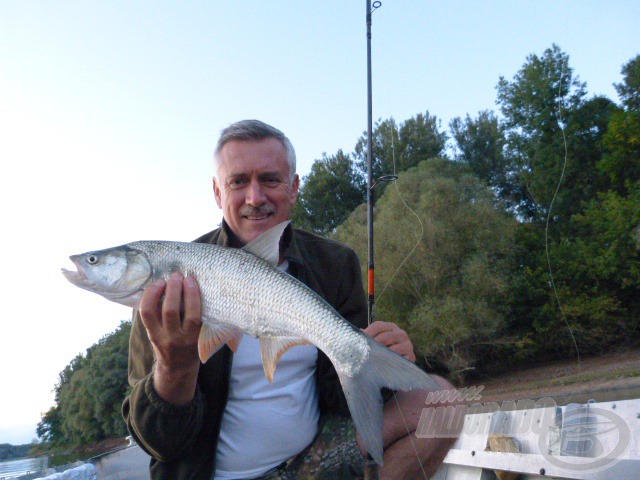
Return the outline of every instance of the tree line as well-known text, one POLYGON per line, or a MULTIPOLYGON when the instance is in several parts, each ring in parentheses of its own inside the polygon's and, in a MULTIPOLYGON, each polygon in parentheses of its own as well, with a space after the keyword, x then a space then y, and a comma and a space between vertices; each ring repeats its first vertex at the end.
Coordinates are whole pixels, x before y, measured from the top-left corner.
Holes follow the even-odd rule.
MULTIPOLYGON (((384 291, 377 302, 376 316, 396 322, 409 331, 421 355, 439 358, 456 376, 493 371, 512 363, 592 353, 638 343, 640 314, 640 55, 622 65, 622 82, 615 85, 620 102, 588 93, 586 86, 574 73, 567 55, 555 44, 540 55, 531 54, 511 80, 500 76, 496 89, 497 111, 487 110, 450 121, 450 138, 438 119, 427 111, 398 124, 393 118, 377 121, 373 134, 373 172, 375 187, 376 292, 384 291), (394 185, 377 180, 389 174, 400 175, 394 185)), ((361 259, 368 259, 365 202, 365 134, 358 139, 353 153, 337 152, 317 160, 301 186, 294 222, 320 234, 331 235, 357 249, 361 259)))
POLYGON ((31 444, 16 445, 6 444, 0 444, 0 461, 4 461, 17 459, 24 458, 28 456, 32 446, 31 444))
POLYGON ((36 430, 37 435, 43 442, 50 443, 53 448, 78 445, 95 441, 99 441, 112 436, 126 435, 127 430, 121 415, 121 405, 128 391, 127 373, 129 336, 131 329, 131 321, 123 321, 115 332, 105 336, 97 343, 87 349, 86 354, 79 354, 60 372, 58 381, 54 388, 54 405, 44 414, 36 430))
MULTIPOLYGON (((540 54, 531 54, 513 78, 499 77, 495 111, 489 109, 452 120, 447 133, 438 118, 427 111, 397 124, 393 118, 377 121, 373 133, 373 172, 376 179, 396 174, 396 182, 377 182, 375 189, 376 319, 394 321, 409 332, 420 357, 442 363, 459 379, 498 371, 514 364, 567 357, 638 344, 640 325, 640 54, 622 66, 622 81, 615 86, 620 102, 590 94, 571 67, 568 55, 555 45, 540 54)), ((58 444, 82 443, 126 432, 119 410, 127 390, 127 346, 130 324, 124 321, 118 330, 74 359, 61 373, 55 389, 55 404, 43 417, 37 431, 40 438, 58 444)), ((341 150, 316 160, 302 182, 293 222, 299 227, 341 240, 355 248, 364 264, 367 258, 366 197, 366 135, 360 136, 351 154, 341 150)))

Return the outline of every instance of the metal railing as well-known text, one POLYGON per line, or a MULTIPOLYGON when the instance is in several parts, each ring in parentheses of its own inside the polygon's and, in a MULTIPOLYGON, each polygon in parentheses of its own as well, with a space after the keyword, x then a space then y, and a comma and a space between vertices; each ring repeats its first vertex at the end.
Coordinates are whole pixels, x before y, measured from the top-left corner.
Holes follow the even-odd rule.
MULTIPOLYGON (((640 479, 640 400, 628 400, 603 403, 571 404, 559 408, 552 399, 543 399, 536 402, 531 401, 479 404, 470 407, 458 417, 462 423, 462 433, 434 478, 438 480, 464 480, 517 479, 542 478, 600 480, 629 480, 640 479)), ((452 425, 437 425, 435 409, 444 407, 427 407, 423 412, 417 434, 437 436, 452 425)))

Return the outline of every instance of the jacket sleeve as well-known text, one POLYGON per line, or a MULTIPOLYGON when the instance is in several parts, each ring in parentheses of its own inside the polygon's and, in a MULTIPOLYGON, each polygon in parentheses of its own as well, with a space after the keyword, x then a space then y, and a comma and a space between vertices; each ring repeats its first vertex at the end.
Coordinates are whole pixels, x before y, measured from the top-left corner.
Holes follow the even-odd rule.
POLYGON ((162 461, 170 461, 181 457, 189 450, 197 437, 203 423, 204 397, 198 388, 192 402, 183 406, 176 406, 165 401, 158 395, 153 386, 153 350, 138 311, 134 311, 130 341, 128 376, 129 382, 133 388, 130 394, 123 403, 123 415, 129 431, 143 450, 156 459, 162 461))
MULTIPOLYGON (((338 286, 335 301, 330 302, 340 315, 358 328, 365 328, 367 324, 367 306, 359 261, 355 252, 349 249, 344 264, 335 275, 338 286)), ((320 408, 322 412, 328 411, 335 412, 345 415, 349 415, 349 410, 346 401, 336 370, 324 353, 319 351, 318 355, 317 374, 320 408)))

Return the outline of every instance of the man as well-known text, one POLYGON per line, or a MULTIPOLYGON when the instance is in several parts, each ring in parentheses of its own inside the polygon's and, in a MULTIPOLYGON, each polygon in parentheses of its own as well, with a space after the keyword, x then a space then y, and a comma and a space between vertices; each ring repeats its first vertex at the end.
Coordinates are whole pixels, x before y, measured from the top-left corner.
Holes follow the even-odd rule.
MULTIPOLYGON (((129 357, 129 381, 134 388, 122 407, 130 432, 144 450, 151 455, 151 478, 181 479, 272 478, 305 478, 319 473, 327 478, 353 478, 363 459, 358 452, 354 430, 336 372, 326 356, 314 346, 299 346, 283 354, 272 386, 265 380, 257 342, 245 335, 235 355, 225 346, 203 365, 198 358, 197 343, 201 322, 199 287, 194 279, 173 274, 166 284, 160 280, 145 290, 139 311, 134 314, 129 357)), ((240 248, 270 228, 290 218, 300 183, 295 171, 295 153, 290 141, 278 130, 255 119, 234 124, 223 130, 215 152, 216 175, 213 184, 216 201, 223 212, 223 226, 195 241, 240 248)), ((345 318, 408 360, 415 361, 414 349, 406 333, 391 323, 377 322, 366 328, 367 309, 358 260, 354 252, 342 245, 288 226, 281 241, 280 266, 323 297, 345 318)), ((383 433, 384 465, 380 470, 381 478, 423 478, 425 472, 434 473, 452 441, 417 439, 411 432, 415 431, 426 392, 400 392, 385 404, 383 433)), ((453 388, 444 379, 438 379, 444 388, 453 388)))

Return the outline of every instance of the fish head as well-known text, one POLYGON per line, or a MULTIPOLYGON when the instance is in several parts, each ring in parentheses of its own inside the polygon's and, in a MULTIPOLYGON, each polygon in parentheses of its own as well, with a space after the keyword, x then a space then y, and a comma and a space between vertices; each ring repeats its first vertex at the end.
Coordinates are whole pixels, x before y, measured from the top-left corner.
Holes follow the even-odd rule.
POLYGON ((134 308, 138 308, 143 291, 150 282, 152 277, 152 267, 146 255, 142 251, 126 246, 112 248, 70 256, 71 261, 75 264, 77 271, 62 269, 63 274, 69 282, 81 288, 98 294, 114 302, 134 308))

